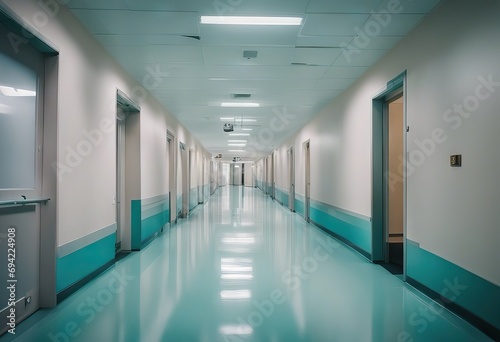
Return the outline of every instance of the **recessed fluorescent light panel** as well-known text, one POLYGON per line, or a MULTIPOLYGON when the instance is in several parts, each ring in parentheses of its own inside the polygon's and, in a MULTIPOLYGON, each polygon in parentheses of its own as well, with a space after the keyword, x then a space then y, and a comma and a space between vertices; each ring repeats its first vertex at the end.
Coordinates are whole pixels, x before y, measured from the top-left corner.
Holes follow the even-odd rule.
POLYGON ((248 151, 244 150, 229 150, 229 152, 234 153, 245 153, 248 151))
POLYGON ((249 128, 242 128, 242 131, 253 131, 253 129, 249 128))
POLYGON ((220 296, 222 300, 240 300, 249 299, 253 296, 250 290, 225 290, 220 292, 220 296))
POLYGON ((231 25, 251 25, 274 26, 299 26, 303 23, 303 18, 299 17, 264 17, 242 16, 201 16, 200 21, 201 24, 231 25))
POLYGON ((246 133, 230 133, 229 136, 233 136, 246 137, 251 135, 247 133, 246 133))
POLYGON ((228 140, 229 143, 247 143, 247 140, 228 140))
POLYGON ((4 96, 13 97, 35 97, 36 95, 36 91, 22 89, 5 86, 0 86, 0 94, 1 92, 4 96))
POLYGON ((237 144, 231 143, 227 145, 230 147, 245 147, 246 145, 245 143, 241 144, 237 144))
POLYGON ((260 104, 256 103, 249 103, 251 102, 245 103, 238 103, 234 102, 236 103, 221 103, 221 107, 234 108, 256 108, 260 107, 260 104))

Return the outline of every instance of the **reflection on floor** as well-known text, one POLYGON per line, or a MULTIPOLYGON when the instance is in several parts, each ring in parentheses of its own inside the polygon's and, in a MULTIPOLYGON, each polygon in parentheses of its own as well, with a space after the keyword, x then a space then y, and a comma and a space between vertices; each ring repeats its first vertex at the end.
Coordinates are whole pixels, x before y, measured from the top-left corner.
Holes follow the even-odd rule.
MULTIPOLYGON (((41 311, 18 327, 17 341, 148 341, 200 341, 204 342, 229 341, 315 341, 486 341, 490 340, 468 324, 432 302, 378 265, 371 264, 357 253, 346 247, 271 200, 258 190, 240 187, 226 187, 219 190, 207 203, 196 208, 188 219, 167 230, 143 250, 132 254, 117 262, 115 266, 77 292, 54 309, 41 311)), ((7 340, 13 336, 2 336, 7 340)))

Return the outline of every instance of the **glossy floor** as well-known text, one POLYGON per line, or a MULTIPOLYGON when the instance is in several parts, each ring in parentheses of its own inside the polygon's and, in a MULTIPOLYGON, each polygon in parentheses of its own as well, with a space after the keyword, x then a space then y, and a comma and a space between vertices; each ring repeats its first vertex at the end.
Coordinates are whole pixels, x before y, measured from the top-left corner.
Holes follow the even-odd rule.
POLYGON ((379 266, 370 263, 362 257, 270 199, 258 190, 239 187, 226 187, 219 190, 207 203, 196 208, 190 217, 165 232, 140 252, 132 254, 53 309, 41 311, 17 328, 23 332, 15 341, 181 341, 277 341, 290 342, 299 341, 489 341, 486 337, 465 322, 427 299, 379 266))

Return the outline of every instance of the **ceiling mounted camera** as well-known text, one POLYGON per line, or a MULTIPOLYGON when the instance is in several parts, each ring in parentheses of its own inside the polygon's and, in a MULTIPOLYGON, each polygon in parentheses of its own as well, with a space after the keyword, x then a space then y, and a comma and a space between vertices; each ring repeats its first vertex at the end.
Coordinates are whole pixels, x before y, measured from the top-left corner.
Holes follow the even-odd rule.
POLYGON ((226 122, 223 126, 224 133, 225 132, 233 132, 234 130, 233 124, 227 123, 226 122))

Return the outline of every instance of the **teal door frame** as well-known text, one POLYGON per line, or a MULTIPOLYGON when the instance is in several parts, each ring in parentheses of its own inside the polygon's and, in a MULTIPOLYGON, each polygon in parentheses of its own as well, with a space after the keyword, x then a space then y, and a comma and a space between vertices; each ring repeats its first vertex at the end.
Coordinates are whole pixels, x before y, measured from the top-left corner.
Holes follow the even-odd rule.
MULTIPOLYGON (((390 99, 402 91, 404 102, 404 124, 407 128, 407 112, 406 108, 407 82, 406 83, 407 72, 405 71, 387 83, 386 88, 373 98, 372 105, 373 110, 372 117, 372 262, 384 262, 386 250, 385 242, 385 226, 387 203, 386 205, 387 198, 386 194, 387 182, 384 174, 386 170, 385 159, 387 140, 386 102, 390 99)), ((404 200, 405 198, 403 221, 404 221, 403 256, 403 274, 406 278, 406 191, 406 177, 403 176, 404 200)), ((406 134, 404 140, 404 155, 407 150, 406 134)), ((403 165, 404 170, 407 165, 403 165)), ((403 162, 406 163, 406 157, 403 162)))

